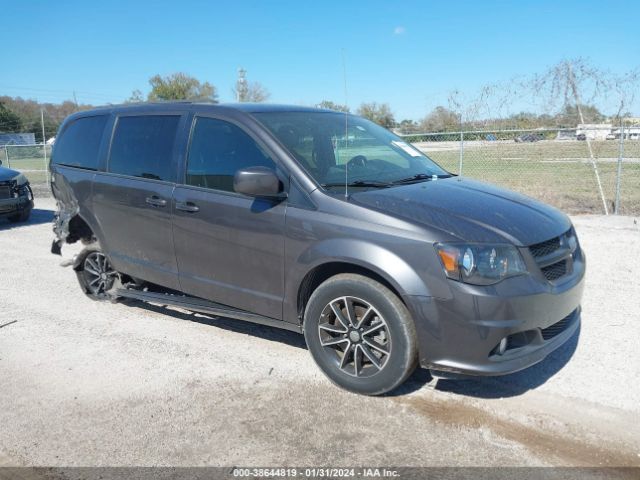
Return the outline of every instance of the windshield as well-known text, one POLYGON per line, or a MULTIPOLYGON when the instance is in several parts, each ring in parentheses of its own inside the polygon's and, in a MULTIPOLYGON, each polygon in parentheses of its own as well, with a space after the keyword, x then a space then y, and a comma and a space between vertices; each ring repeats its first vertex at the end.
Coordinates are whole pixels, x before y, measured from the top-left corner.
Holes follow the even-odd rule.
POLYGON ((447 172, 418 150, 387 130, 361 117, 334 112, 254 112, 255 117, 273 133, 315 180, 325 188, 333 189, 343 187, 347 181, 350 185, 368 188, 387 186, 399 181, 420 181, 438 176, 450 176, 447 172))

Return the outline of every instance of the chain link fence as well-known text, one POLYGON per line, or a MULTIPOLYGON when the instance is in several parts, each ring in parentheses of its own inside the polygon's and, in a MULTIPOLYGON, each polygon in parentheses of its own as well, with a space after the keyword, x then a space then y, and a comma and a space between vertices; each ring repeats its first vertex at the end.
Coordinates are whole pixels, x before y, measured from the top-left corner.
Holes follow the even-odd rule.
POLYGON ((33 144, 31 145, 5 145, 0 148, 0 160, 3 166, 22 172, 28 179, 31 184, 35 197, 47 197, 52 195, 48 184, 49 179, 48 172, 48 160, 51 154, 51 145, 33 144))
MULTIPOLYGON (((476 131, 412 134, 403 136, 450 172, 503 186, 553 205, 570 214, 591 214, 618 213, 626 215, 640 215, 640 128, 628 127, 620 134, 620 128, 606 129, 592 128, 588 130, 566 129, 476 131)), ((0 159, 4 166, 23 172, 31 182, 36 198, 51 195, 48 183, 48 160, 51 154, 51 146, 35 145, 7 145, 0 148, 0 159)))
POLYGON ((619 128, 594 128, 585 129, 567 129, 475 131, 402 135, 406 139, 450 172, 499 185, 543 201, 572 214, 608 214, 640 215, 640 127, 625 128, 622 135, 619 128))

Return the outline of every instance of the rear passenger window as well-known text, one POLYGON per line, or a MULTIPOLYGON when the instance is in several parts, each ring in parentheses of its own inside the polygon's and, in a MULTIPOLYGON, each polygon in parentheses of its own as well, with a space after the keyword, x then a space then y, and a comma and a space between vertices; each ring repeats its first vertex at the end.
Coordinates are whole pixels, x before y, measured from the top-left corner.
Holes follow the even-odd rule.
POLYGON ((83 117, 73 121, 65 128, 61 136, 56 140, 52 161, 55 164, 79 167, 94 170, 96 170, 98 165, 98 155, 104 129, 108 116, 104 115, 99 116, 83 117))
POLYGON ((227 191, 233 191, 233 178, 236 171, 243 168, 255 166, 263 166, 275 169, 275 163, 250 136, 234 124, 218 119, 199 117, 196 122, 192 135, 188 158, 186 181, 188 185, 227 191))
POLYGON ((109 164, 109 172, 137 177, 168 181, 175 181, 175 169, 172 162, 174 145, 180 117, 175 115, 169 116, 146 115, 121 117, 118 120, 112 143, 109 164))

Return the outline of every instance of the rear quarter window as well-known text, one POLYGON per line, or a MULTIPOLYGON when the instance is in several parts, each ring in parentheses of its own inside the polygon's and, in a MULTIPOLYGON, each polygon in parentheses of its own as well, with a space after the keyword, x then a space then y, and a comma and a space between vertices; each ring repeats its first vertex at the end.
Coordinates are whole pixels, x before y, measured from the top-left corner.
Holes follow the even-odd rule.
POLYGON ((175 169, 172 162, 173 152, 180 115, 142 115, 122 117, 118 119, 112 142, 108 168, 109 172, 136 177, 167 181, 175 181, 175 169))
POLYGON ((104 130, 108 118, 107 114, 98 116, 82 117, 72 121, 63 131, 59 139, 57 139, 53 153, 52 161, 54 164, 78 167, 94 170, 98 169, 98 158, 99 150, 104 130))

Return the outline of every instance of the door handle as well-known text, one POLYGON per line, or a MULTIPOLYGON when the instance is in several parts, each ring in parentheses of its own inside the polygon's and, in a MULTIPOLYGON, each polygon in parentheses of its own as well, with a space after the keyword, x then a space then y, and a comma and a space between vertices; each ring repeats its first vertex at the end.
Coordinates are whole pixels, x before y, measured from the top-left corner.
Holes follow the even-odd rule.
POLYGON ((165 207, 167 203, 167 201, 155 195, 146 198, 145 201, 148 204, 157 207, 165 207))
POLYGON ((194 213, 199 211, 199 207, 195 204, 192 202, 176 202, 176 209, 179 210, 191 213, 194 213))

